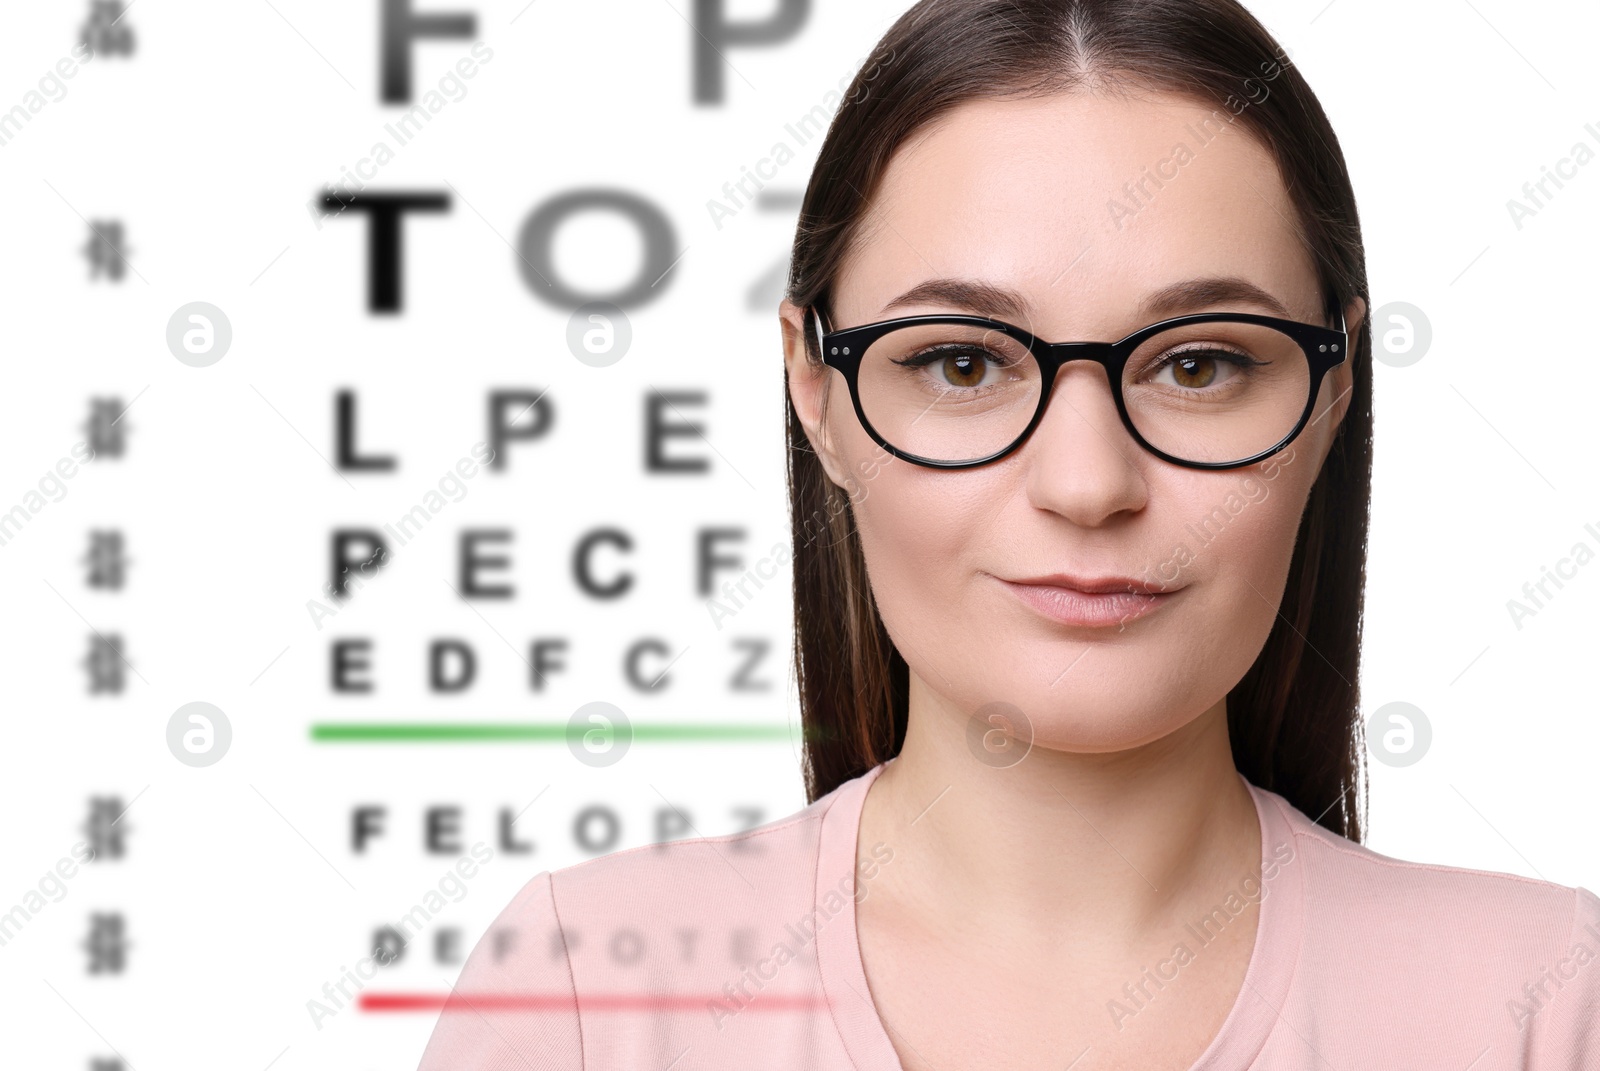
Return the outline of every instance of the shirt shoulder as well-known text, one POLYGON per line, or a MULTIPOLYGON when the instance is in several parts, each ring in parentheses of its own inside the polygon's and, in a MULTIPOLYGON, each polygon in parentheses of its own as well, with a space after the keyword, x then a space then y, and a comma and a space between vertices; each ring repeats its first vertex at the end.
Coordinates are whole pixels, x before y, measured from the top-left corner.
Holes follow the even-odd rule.
POLYGON ((1565 935, 1573 915, 1576 887, 1509 873, 1406 860, 1390 856, 1350 840, 1314 822, 1276 793, 1267 793, 1285 814, 1296 850, 1306 863, 1311 901, 1307 907, 1368 913, 1381 904, 1393 909, 1407 904, 1449 925, 1480 924, 1511 937, 1528 931, 1506 927, 1505 913, 1511 910, 1565 935))
POLYGON ((561 932, 551 889, 551 874, 546 870, 528 881, 502 910, 470 952, 446 1001, 419 1063, 419 1071, 522 1071, 529 1067, 561 1071, 579 1071, 583 1066, 582 1041, 571 971, 563 950, 539 950, 532 940, 536 935, 561 932))
POLYGON ((1375 1030, 1426 1031, 1418 1006, 1429 1008, 1423 1015, 1463 1016, 1498 1050, 1520 1052, 1519 1066, 1554 1071, 1600 1069, 1600 899, 1591 890, 1508 873, 1404 860, 1380 853, 1321 827, 1278 795, 1266 795, 1282 813, 1292 834, 1295 864, 1302 865, 1303 933, 1295 984, 1301 999, 1325 1008, 1340 1007, 1375 1030))

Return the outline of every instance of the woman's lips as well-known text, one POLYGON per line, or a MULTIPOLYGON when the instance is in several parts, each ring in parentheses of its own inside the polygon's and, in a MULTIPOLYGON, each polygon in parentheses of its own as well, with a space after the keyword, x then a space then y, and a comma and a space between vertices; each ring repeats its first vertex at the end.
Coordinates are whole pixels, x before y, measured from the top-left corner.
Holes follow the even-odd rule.
POLYGON ((1152 613, 1172 597, 1176 592, 1145 592, 1123 591, 1091 593, 1057 585, 1013 582, 1001 579, 1001 583, 1012 591, 1019 599, 1042 615, 1061 624, 1089 627, 1104 627, 1122 625, 1152 613))

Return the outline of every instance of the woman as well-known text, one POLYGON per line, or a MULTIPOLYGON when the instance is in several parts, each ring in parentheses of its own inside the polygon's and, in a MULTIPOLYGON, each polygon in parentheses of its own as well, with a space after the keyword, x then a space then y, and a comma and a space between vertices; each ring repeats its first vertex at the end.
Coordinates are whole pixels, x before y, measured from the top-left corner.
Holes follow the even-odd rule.
POLYGON ((1361 846, 1358 656, 1371 449, 1371 357, 1364 258, 1350 178, 1325 115, 1285 52, 1232 0, 922 0, 885 35, 834 119, 805 197, 782 318, 789 400, 796 640, 810 807, 762 830, 620 853, 532 879, 473 951, 424 1057, 422 1068, 1216 1068, 1600 1068, 1600 901, 1589 891, 1516 876, 1397 861, 1361 846))

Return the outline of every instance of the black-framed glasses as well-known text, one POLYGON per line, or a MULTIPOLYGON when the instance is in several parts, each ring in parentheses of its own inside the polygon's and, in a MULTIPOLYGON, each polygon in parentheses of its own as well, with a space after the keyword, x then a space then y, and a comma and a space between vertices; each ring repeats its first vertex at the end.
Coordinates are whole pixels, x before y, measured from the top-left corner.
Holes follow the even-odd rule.
POLYGON ((1185 315, 1146 326, 1115 342, 1045 342, 1026 330, 996 319, 960 313, 903 317, 835 331, 825 330, 821 310, 811 307, 823 361, 844 374, 859 421, 874 441, 898 458, 933 468, 967 468, 997 460, 1021 446, 1042 420, 1057 372, 1070 360, 1091 360, 1104 366, 1122 422, 1137 443, 1164 461, 1201 470, 1235 468, 1263 460, 1287 446, 1307 426, 1323 376, 1347 358, 1348 337, 1342 309, 1338 329, 1251 313, 1220 312, 1185 315))

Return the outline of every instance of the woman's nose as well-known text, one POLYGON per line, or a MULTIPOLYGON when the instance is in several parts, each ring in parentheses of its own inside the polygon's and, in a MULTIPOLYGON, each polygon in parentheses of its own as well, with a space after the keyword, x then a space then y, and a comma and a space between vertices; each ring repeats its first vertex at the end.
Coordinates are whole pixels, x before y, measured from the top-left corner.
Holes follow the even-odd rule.
POLYGON ((1148 491, 1142 468, 1145 456, 1120 419, 1105 369, 1089 361, 1064 364, 1055 378, 1048 404, 1038 426, 1019 450, 1027 469, 1027 488, 1033 505, 1056 512, 1082 526, 1097 526, 1118 512, 1142 508, 1148 491))

